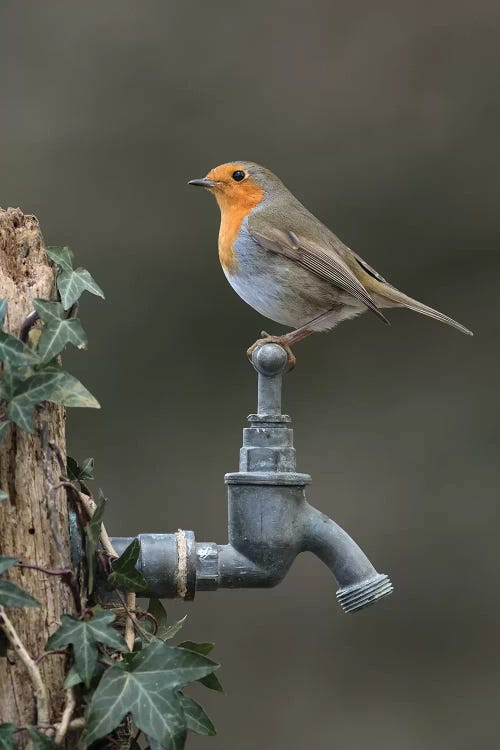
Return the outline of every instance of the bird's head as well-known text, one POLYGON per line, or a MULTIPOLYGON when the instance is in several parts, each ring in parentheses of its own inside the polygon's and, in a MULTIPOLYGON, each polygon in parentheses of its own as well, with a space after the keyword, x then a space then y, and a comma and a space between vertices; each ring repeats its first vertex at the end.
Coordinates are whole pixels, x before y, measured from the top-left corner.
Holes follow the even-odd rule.
POLYGON ((266 197, 272 194, 279 186, 284 187, 279 179, 271 172, 265 168, 251 162, 239 161, 225 163, 214 168, 203 178, 191 180, 189 184, 206 188, 213 193, 222 211, 238 207, 255 207, 266 197))

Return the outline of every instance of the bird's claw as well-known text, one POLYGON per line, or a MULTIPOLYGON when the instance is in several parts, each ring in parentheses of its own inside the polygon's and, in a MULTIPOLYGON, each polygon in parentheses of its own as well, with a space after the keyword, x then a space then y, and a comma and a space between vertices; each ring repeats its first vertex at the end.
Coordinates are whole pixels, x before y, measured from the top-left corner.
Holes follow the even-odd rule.
POLYGON ((295 368, 296 359, 286 339, 286 336, 273 336, 265 331, 261 331, 262 338, 259 339, 247 349, 247 356, 250 362, 252 361, 252 355, 255 350, 256 349, 268 343, 275 343, 281 346, 286 351, 288 364, 287 372, 288 372, 295 368))

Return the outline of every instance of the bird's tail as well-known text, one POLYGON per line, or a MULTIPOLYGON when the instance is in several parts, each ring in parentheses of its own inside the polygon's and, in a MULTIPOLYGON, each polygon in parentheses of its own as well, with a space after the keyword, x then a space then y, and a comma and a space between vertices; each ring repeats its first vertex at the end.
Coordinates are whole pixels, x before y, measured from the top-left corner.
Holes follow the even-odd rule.
POLYGON ((377 302, 383 307, 387 306, 383 303, 386 302, 388 307, 394 306, 407 308, 449 325, 468 335, 473 335, 472 331, 448 316, 408 296, 388 284, 382 284, 377 281, 377 302))

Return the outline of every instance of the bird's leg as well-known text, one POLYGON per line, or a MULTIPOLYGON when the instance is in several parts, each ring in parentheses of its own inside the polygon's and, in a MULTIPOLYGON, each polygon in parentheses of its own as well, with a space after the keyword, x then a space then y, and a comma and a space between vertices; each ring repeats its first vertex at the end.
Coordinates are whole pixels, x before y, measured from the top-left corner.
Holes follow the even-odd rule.
POLYGON ((291 350, 290 343, 294 343, 293 341, 289 343, 287 339, 288 335, 278 336, 274 336, 262 330, 261 334, 262 338, 259 339, 247 349, 247 358, 251 361, 254 350, 268 343, 274 343, 278 344, 284 348, 287 354, 288 362, 288 371, 292 370, 295 367, 296 359, 291 350))
POLYGON ((332 315, 333 308, 316 316, 302 326, 288 333, 281 336, 273 336, 264 331, 260 332, 263 338, 258 339, 247 351, 247 355, 250 361, 254 350, 259 347, 267 343, 276 343, 282 346, 287 353, 288 359, 288 370, 290 371, 295 367, 296 359, 290 347, 312 334, 314 330, 311 326, 323 319, 332 315))

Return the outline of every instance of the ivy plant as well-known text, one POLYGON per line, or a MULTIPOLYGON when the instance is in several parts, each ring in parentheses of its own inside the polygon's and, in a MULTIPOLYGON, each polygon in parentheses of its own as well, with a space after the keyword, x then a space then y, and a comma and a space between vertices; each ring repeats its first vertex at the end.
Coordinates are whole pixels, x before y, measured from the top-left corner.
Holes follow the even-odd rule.
MULTIPOLYGON (((78 615, 63 614, 60 625, 49 638, 40 659, 65 652, 67 658, 67 671, 63 688, 80 699, 75 720, 84 726, 83 743, 88 747, 94 743, 116 745, 120 731, 135 726, 133 740, 129 732, 129 746, 137 749, 141 733, 150 750, 183 750, 188 732, 204 735, 215 735, 215 727, 200 704, 184 692, 190 683, 198 682, 213 690, 223 691, 215 672, 220 666, 208 656, 215 644, 184 641, 175 646, 167 643, 181 631, 185 618, 170 624, 162 602, 151 598, 147 609, 128 608, 129 597, 147 590, 147 584, 137 566, 141 543, 136 539, 118 556, 104 544, 103 519, 107 501, 101 494, 96 503, 87 483, 94 479, 94 461, 89 457, 80 462, 68 456, 63 484, 74 502, 79 505, 79 517, 85 539, 85 560, 86 568, 84 602, 79 601, 80 593, 75 572, 67 569, 52 571, 27 564, 43 573, 61 576, 62 582, 70 586, 78 615), (132 642, 123 637, 124 621, 133 624, 132 642)), ((3 330, 8 301, 0 298, 0 360, 3 374, 0 383, 0 441, 12 424, 27 433, 35 430, 34 413, 46 402, 58 403, 68 407, 100 408, 97 400, 77 379, 62 367, 60 355, 68 345, 84 350, 87 344, 87 336, 77 315, 79 297, 86 291, 103 298, 101 289, 87 270, 73 265, 73 252, 68 248, 48 247, 45 252, 57 267, 53 299, 33 299, 33 313, 19 338, 3 330)), ((57 725, 16 727, 9 722, 0 725, 0 750, 16 750, 17 732, 27 732, 35 750, 55 750, 63 741, 56 736, 57 725)), ((19 563, 17 557, 0 557, 0 608, 41 606, 32 596, 4 576, 19 563)), ((0 489, 0 501, 7 499, 7 493, 0 489)))

